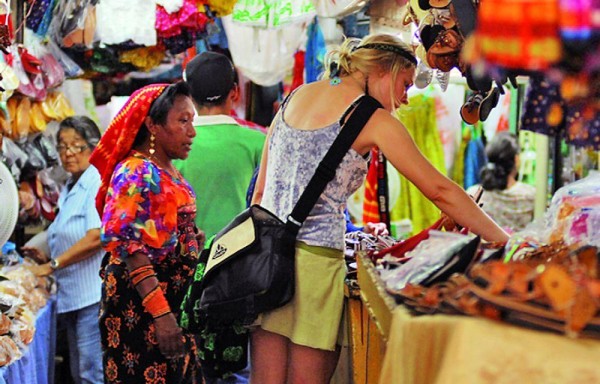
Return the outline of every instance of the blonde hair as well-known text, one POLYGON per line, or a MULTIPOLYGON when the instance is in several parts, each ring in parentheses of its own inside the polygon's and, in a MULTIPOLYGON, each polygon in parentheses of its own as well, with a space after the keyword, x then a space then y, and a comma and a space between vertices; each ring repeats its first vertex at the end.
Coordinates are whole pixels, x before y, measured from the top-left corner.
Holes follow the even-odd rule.
MULTIPOLYGON (((325 68, 322 78, 327 78, 331 76, 333 68, 339 68, 338 76, 343 76, 350 75, 356 72, 360 72, 367 77, 371 74, 382 72, 391 72, 392 84, 395 84, 398 73, 405 70, 416 67, 416 59, 413 51, 410 46, 402 41, 396 36, 388 34, 375 34, 366 36, 362 39, 354 38, 347 38, 339 47, 332 50, 326 55, 324 64, 325 68), (385 50, 370 47, 375 44, 379 44, 393 48, 385 50), (371 46, 368 48, 360 48, 367 45, 371 46), (396 52, 401 50, 403 54, 396 52), (410 56, 415 60, 409 60, 410 56)), ((394 108, 400 104, 398 100, 395 100, 393 87, 391 87, 391 98, 394 108)))

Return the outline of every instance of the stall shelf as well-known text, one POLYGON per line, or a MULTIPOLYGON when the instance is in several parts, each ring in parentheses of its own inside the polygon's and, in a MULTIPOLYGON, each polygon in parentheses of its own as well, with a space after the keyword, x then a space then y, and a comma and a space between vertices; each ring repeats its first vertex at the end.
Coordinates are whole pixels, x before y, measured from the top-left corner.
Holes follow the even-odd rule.
MULTIPOLYGON (((375 324, 380 338, 367 340, 362 356, 356 355, 353 361, 356 379, 356 368, 366 364, 372 369, 379 364, 382 369, 355 383, 443 384, 448 383, 474 384, 495 383, 600 383, 600 341, 594 339, 574 338, 486 319, 455 315, 431 315, 413 316, 403 305, 396 305, 392 296, 387 293, 370 260, 359 253, 358 258, 358 280, 360 287, 360 304, 368 315, 370 322, 375 324), (371 353, 377 344, 385 354, 371 353)), ((355 316, 351 318, 351 327, 358 329, 362 323, 355 316)), ((360 331, 356 331, 352 338, 355 345, 359 339, 360 331)))

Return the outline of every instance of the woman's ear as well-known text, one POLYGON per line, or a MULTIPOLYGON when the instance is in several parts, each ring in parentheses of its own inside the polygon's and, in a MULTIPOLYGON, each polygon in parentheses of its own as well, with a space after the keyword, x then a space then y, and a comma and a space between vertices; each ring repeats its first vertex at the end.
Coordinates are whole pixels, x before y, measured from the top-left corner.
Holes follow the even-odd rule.
POLYGON ((156 135, 156 124, 154 124, 153 119, 148 116, 147 116, 144 121, 144 123, 148 130, 150 134, 156 135))

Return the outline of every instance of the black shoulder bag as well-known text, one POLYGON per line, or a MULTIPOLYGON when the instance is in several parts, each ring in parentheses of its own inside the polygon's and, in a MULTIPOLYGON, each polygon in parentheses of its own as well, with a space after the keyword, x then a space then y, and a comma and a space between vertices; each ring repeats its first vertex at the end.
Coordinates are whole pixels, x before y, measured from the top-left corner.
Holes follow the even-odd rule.
POLYGON ((194 280, 182 304, 181 326, 189 331, 202 334, 208 328, 214 330, 232 326, 236 335, 240 335, 239 328, 253 323, 259 314, 283 306, 293 298, 295 285, 295 244, 298 231, 327 185, 335 176, 337 168, 360 132, 375 111, 383 106, 370 96, 363 96, 350 107, 341 119, 343 121, 348 113, 353 111, 325 156, 321 161, 303 193, 285 222, 261 206, 253 205, 238 215, 215 236, 209 248, 202 252, 194 280))

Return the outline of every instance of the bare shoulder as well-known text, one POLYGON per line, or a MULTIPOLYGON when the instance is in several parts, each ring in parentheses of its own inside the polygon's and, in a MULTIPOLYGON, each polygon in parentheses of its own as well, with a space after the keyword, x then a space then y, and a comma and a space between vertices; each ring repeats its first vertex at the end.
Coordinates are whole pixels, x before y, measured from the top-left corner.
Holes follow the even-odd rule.
POLYGON ((360 88, 354 88, 341 84, 334 86, 330 85, 328 80, 322 80, 302 86, 302 87, 295 92, 288 102, 284 115, 284 119, 286 123, 295 128, 309 130, 321 128, 337 122, 354 100, 362 94, 360 88))

